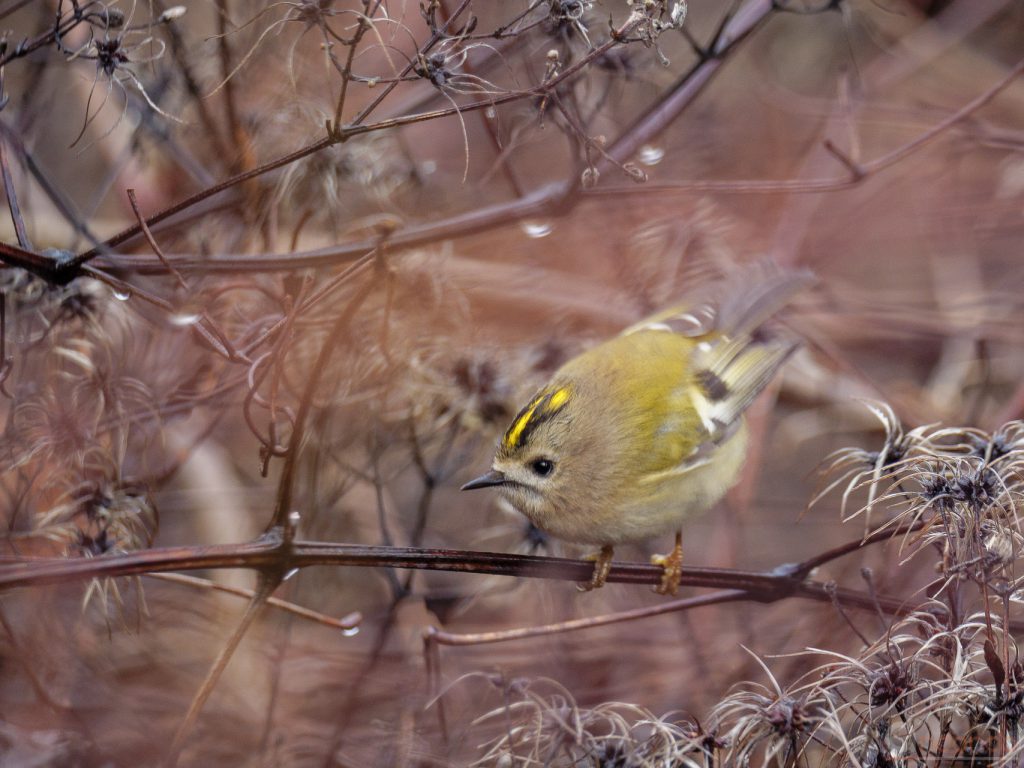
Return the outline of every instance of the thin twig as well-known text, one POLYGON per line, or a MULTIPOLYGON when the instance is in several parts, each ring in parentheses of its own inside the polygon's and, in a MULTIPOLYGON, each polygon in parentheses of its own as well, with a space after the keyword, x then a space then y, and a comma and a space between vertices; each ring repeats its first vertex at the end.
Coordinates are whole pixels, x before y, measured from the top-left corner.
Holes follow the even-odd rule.
POLYGON ((748 599, 748 593, 742 590, 722 590, 705 595, 673 600, 641 608, 538 626, 517 628, 508 630, 478 633, 450 633, 430 626, 424 633, 425 642, 453 646, 463 646, 489 644, 588 629, 636 620, 700 607, 744 600, 748 599))
MULTIPOLYGON (((326 626, 348 632, 359 627, 362 621, 362 614, 357 611, 348 614, 339 619, 276 597, 270 597, 266 600, 268 605, 326 626)), ((152 573, 145 576, 172 583, 182 584, 204 589, 218 591, 252 600, 256 595, 256 591, 177 573, 152 573)))
POLYGON ((3 184, 19 246, 27 251, 32 251, 33 247, 27 233, 24 220, 19 207, 15 188, 8 161, 6 142, 0 138, 0 171, 2 175, 3 184))
POLYGON ((868 162, 856 163, 829 141, 824 142, 824 147, 850 171, 848 176, 836 178, 780 180, 703 181, 686 181, 628 187, 601 187, 584 191, 589 196, 633 194, 646 195, 686 191, 709 191, 740 194, 813 193, 839 191, 856 186, 869 177, 891 167, 931 143, 953 126, 967 118, 986 105, 1024 72, 1024 58, 1001 79, 984 92, 914 139, 868 162))
POLYGON ((179 725, 169 748, 164 765, 171 768, 177 764, 179 756, 199 714, 215 687, 248 629, 266 606, 268 597, 278 585, 280 580, 265 576, 260 579, 260 586, 249 602, 247 608, 234 632, 222 648, 192 700, 188 710, 179 725))
POLYGON ((375 286, 374 281, 368 281, 348 302, 338 316, 329 333, 325 336, 315 363, 308 375, 307 382, 293 426, 288 449, 278 487, 277 499, 272 517, 267 530, 283 526, 288 515, 291 511, 291 505, 298 459, 305 435, 305 427, 311 410, 315 392, 331 358, 339 346, 338 340, 344 337, 346 328, 356 313, 375 286))

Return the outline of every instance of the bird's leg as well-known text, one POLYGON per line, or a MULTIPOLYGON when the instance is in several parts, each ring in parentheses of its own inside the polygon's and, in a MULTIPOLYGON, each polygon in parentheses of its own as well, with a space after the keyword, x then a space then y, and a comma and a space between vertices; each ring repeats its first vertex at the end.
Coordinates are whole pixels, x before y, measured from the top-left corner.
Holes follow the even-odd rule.
POLYGON ((660 594, 673 596, 677 593, 681 579, 682 559, 682 532, 678 531, 675 536, 675 545, 671 553, 667 555, 660 555, 656 554, 651 557, 651 563, 664 568, 660 585, 653 590, 660 594))
POLYGON ((588 555, 582 559, 594 562, 594 570, 590 581, 586 583, 581 583, 577 584, 577 588, 581 591, 590 591, 604 586, 611 568, 613 555, 613 545, 604 545, 599 552, 588 555))

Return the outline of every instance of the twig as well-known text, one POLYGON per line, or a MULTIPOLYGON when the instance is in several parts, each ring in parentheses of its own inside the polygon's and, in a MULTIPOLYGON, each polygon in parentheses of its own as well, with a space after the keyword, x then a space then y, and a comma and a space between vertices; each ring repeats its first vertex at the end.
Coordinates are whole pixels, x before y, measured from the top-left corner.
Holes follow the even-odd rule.
MULTIPOLYGON (((359 627, 363 615, 357 611, 348 614, 339 619, 333 617, 276 597, 270 597, 266 600, 268 605, 326 626, 348 632, 359 627)), ((148 577, 172 583, 182 584, 199 588, 218 591, 250 599, 255 597, 256 591, 220 583, 183 574, 169 573, 150 573, 148 577)))
POLYGON ((601 187, 584 191, 589 196, 633 194, 638 195, 663 194, 674 191, 710 191, 741 194, 810 193, 838 191, 856 186, 868 177, 891 167, 935 140, 951 127, 967 118, 987 104, 1024 72, 1024 58, 1005 76, 984 92, 914 139, 866 163, 856 163, 829 141, 824 142, 824 147, 850 171, 849 176, 837 178, 750 181, 685 181, 629 187, 601 187))
POLYGON ((0 171, 2 175, 3 184, 11 216, 19 246, 27 251, 32 251, 32 245, 26 230, 24 220, 19 207, 15 188, 8 161, 6 141, 0 138, 0 171))
MULTIPOLYGON (((615 46, 636 26, 637 22, 632 17, 607 40, 578 61, 554 77, 535 86, 468 103, 426 112, 389 118, 370 124, 360 122, 389 90, 382 94, 356 117, 351 124, 341 127, 331 125, 328 136, 303 148, 246 172, 241 173, 197 193, 151 216, 146 222, 151 226, 213 195, 313 154, 332 145, 361 134, 434 120, 459 113, 487 108, 544 94, 576 75, 615 46)), ((126 229, 109 239, 99 247, 94 247, 60 264, 49 279, 66 279, 83 265, 96 258, 105 250, 122 244, 142 233, 137 225, 126 229)), ((453 15, 453 19, 469 1, 465 0, 453 15)))
POLYGON ((376 284, 369 280, 349 301, 323 340, 319 354, 309 375, 292 430, 288 449, 279 483, 276 503, 272 518, 266 530, 282 527, 291 511, 291 503, 298 457, 304 439, 306 423, 311 410, 315 392, 334 352, 339 347, 338 340, 344 337, 344 331, 376 284))
POLYGON ((228 39, 228 25, 229 17, 228 0, 217 0, 218 46, 218 54, 223 82, 224 103, 227 122, 227 131, 232 143, 239 149, 236 155, 229 158, 229 166, 236 172, 245 170, 245 160, 248 154, 246 147, 247 139, 240 122, 234 86, 234 80, 231 76, 233 65, 228 39))
POLYGON ((202 708, 212 692, 248 629, 266 606, 269 595, 278 585, 279 581, 269 577, 263 577, 258 589, 251 599, 242 618, 232 635, 223 647, 208 672, 206 677, 194 696, 189 708, 176 731, 163 764, 171 768, 177 764, 180 753, 202 708))
MULTIPOLYGON (((608 151, 610 156, 620 161, 632 155, 637 148, 667 127, 704 87, 736 46, 748 37, 773 10, 770 0, 762 0, 743 8, 730 22, 725 37, 729 43, 683 76, 664 99, 637 120, 608 151)), ((513 201, 463 213, 442 221, 408 227, 390 234, 388 247, 392 252, 474 233, 543 213, 548 216, 568 212, 576 203, 575 184, 563 182, 543 187, 513 201)), ((358 241, 353 243, 302 253, 254 256, 248 255, 194 258, 186 255, 172 255, 170 259, 180 271, 237 272, 288 270, 334 264, 365 255, 374 247, 376 241, 358 241)), ((335 139, 328 136, 296 151, 201 191, 146 219, 150 227, 175 215, 214 195, 258 176, 288 165, 358 133, 446 116, 453 113, 452 107, 443 110, 393 118, 368 126, 359 125, 359 116, 335 139)), ((142 232, 137 224, 113 236, 102 247, 95 247, 73 258, 62 270, 73 272, 80 265, 97 257, 103 265, 147 274, 164 272, 166 267, 150 258, 119 255, 114 262, 103 252, 127 242, 142 232)), ((461 111, 485 108, 510 101, 548 92, 607 51, 615 42, 610 40, 552 79, 533 88, 460 106, 461 111)), ((9 259, 0 251, 0 259, 22 267, 13 257, 9 259)), ((461 5, 452 18, 462 11, 461 5)))
POLYGON ((449 633, 431 626, 424 633, 424 639, 428 646, 433 643, 452 646, 463 646, 489 644, 581 630, 641 619, 706 606, 748 599, 748 593, 742 590, 722 590, 706 595, 669 601, 648 607, 532 627, 524 627, 501 631, 477 633, 449 633))
MULTIPOLYGON (((778 180, 748 180, 730 181, 700 180, 653 184, 600 187, 578 191, 574 183, 560 182, 544 187, 518 199, 467 212, 436 222, 409 226, 391 233, 388 247, 392 253, 482 231, 542 214, 548 217, 563 215, 572 210, 580 199, 599 196, 656 195, 679 192, 706 191, 735 194, 824 193, 849 189, 906 158, 985 105, 1024 71, 1024 59, 1009 74, 981 95, 915 139, 871 161, 859 164, 860 173, 837 178, 778 180)), ((183 254, 170 256, 178 270, 223 273, 288 270, 331 265, 365 255, 376 243, 371 240, 362 240, 305 252, 257 256, 224 254, 211 258, 198 258, 183 254)), ((717 57, 699 64, 679 81, 669 96, 632 125, 608 151, 610 157, 620 162, 670 124, 708 82, 723 61, 717 57)), ((118 256, 115 262, 103 257, 99 263, 113 267, 130 269, 143 274, 161 273, 165 268, 151 258, 135 256, 118 256)), ((749 34, 764 18, 755 14, 745 15, 741 12, 732 22, 745 24, 729 35, 749 34)), ((308 154, 325 146, 325 139, 296 154, 308 154)), ((462 110, 487 106, 498 102, 487 100, 480 103, 460 106, 462 110)), ((187 206, 183 203, 175 206, 174 213, 187 206)), ((293 157, 274 166, 278 167, 297 158, 293 157)), ((736 46, 743 36, 734 38, 736 46)), ((226 181, 220 188, 232 186, 226 181)), ((597 167, 609 161, 600 160, 597 167)))

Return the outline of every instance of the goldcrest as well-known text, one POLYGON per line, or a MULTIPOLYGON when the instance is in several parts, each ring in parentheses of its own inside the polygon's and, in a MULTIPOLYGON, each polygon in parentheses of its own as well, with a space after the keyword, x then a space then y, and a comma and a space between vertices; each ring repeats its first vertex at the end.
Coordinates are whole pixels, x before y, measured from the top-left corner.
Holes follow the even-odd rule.
POLYGON ((676 531, 676 546, 670 555, 651 558, 665 569, 658 593, 676 594, 682 561, 681 526, 685 520, 714 506, 738 478, 746 454, 747 432, 743 414, 797 346, 794 340, 769 332, 764 323, 813 279, 808 272, 785 271, 763 262, 739 268, 706 289, 707 300, 696 306, 678 307, 653 316, 565 363, 516 416, 500 441, 490 471, 463 486, 463 491, 492 486, 541 530, 568 541, 601 546, 588 589, 602 586, 610 569, 614 546, 676 531))

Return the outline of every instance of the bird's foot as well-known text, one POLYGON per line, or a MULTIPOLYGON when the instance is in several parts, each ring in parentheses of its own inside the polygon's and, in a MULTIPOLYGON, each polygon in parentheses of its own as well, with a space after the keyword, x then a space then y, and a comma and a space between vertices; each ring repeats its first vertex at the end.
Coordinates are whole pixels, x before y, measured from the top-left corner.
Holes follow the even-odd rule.
POLYGON ((675 596, 679 588, 682 572, 682 555, 681 532, 677 532, 675 541, 675 545, 671 553, 664 555, 655 554, 651 558, 651 563, 663 568, 661 583, 653 590, 659 594, 675 596))
POLYGON ((589 561, 594 562, 594 570, 591 578, 589 582, 576 584, 579 591, 589 591, 603 587, 607 579, 611 568, 613 555, 613 547, 610 545, 606 545, 601 548, 600 552, 589 554, 582 559, 589 561))

